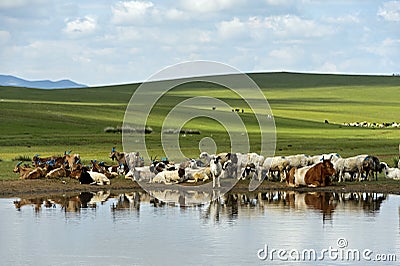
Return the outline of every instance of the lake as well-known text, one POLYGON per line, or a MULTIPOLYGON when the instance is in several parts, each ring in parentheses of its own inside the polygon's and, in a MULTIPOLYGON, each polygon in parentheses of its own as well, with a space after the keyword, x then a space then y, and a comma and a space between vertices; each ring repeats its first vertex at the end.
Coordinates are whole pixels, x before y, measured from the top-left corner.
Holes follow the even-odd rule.
POLYGON ((92 193, 87 192, 74 195, 51 195, 35 198, 0 198, 0 256, 2 265, 287 265, 290 261, 300 265, 326 265, 353 264, 366 265, 379 261, 379 265, 399 265, 400 255, 400 196, 375 193, 335 193, 325 192, 303 193, 276 191, 257 193, 227 193, 211 203, 197 204, 210 196, 198 191, 185 196, 180 191, 164 190, 147 193, 140 191, 120 194, 107 191, 92 193), (153 198, 162 194, 165 202, 153 198))

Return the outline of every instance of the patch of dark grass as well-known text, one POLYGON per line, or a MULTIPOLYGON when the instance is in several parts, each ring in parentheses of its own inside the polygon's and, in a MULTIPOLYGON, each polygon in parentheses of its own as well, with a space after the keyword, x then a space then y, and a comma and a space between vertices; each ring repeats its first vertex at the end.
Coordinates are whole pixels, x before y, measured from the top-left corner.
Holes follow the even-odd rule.
POLYGON ((392 167, 397 167, 399 162, 400 158, 399 156, 394 156, 393 159, 394 166, 392 167))
POLYGON ((26 155, 19 155, 17 156, 13 159, 11 160, 16 161, 29 161, 29 163, 32 159, 30 156, 26 155))

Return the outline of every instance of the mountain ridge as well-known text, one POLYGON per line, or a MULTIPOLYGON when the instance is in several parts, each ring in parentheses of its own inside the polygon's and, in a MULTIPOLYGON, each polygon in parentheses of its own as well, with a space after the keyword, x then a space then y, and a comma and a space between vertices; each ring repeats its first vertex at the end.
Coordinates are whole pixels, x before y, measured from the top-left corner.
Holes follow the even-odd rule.
POLYGON ((34 81, 28 80, 11 75, 4 75, 0 74, 0 86, 24 87, 28 88, 47 89, 54 89, 77 88, 84 88, 88 86, 86 85, 77 83, 73 81, 66 79, 56 81, 46 80, 36 80, 34 81))

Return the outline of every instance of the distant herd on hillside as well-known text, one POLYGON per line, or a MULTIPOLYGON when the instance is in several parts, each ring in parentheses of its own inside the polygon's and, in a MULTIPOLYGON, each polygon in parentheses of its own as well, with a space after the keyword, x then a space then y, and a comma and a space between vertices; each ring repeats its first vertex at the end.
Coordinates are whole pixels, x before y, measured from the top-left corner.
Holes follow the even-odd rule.
POLYGON ((112 179, 120 177, 140 182, 169 184, 184 183, 194 183, 203 184, 212 180, 213 187, 220 187, 222 179, 252 179, 260 182, 264 180, 280 182, 284 182, 291 187, 305 186, 312 187, 328 186, 333 182, 377 180, 378 173, 384 172, 386 178, 400 181, 400 163, 392 168, 386 163, 381 161, 377 156, 364 154, 346 158, 342 158, 338 153, 323 154, 311 156, 303 154, 284 156, 265 157, 256 153, 228 153, 210 154, 203 152, 195 159, 187 159, 181 162, 174 162, 167 158, 153 158, 146 166, 144 160, 138 152, 127 153, 118 151, 113 147, 108 157, 116 163, 111 164, 92 160, 86 165, 82 162, 79 154, 73 154, 69 151, 60 156, 41 157, 37 153, 32 159, 32 164, 24 164, 20 162, 16 165, 13 171, 19 174, 20 179, 55 179, 65 177, 78 180, 81 184, 102 185, 109 185, 112 179))
POLYGON ((364 122, 359 122, 343 123, 342 125, 350 127, 358 127, 375 128, 400 128, 400 123, 396 122, 385 122, 381 123, 362 121, 364 122))

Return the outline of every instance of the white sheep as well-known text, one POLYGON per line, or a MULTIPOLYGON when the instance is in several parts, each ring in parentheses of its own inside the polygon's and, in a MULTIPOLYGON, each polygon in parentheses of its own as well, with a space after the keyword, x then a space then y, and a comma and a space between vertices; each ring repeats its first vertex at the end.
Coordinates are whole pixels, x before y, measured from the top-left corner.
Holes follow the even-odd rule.
POLYGON ((110 180, 103 174, 98 172, 88 171, 88 172, 90 176, 93 180, 93 183, 91 184, 102 185, 108 185, 110 184, 110 180))
POLYGON ((219 156, 212 156, 210 162, 210 168, 211 174, 213 178, 213 188, 217 186, 220 187, 220 176, 222 172, 222 165, 220 161, 221 157, 219 156))
POLYGON ((400 169, 398 168, 390 168, 385 162, 380 163, 384 165, 385 177, 389 179, 400 180, 400 169))
POLYGON ((333 163, 341 157, 338 153, 329 153, 327 154, 323 154, 312 156, 310 159, 310 163, 308 164, 315 164, 321 162, 325 157, 325 159, 330 158, 331 162, 333 163))
POLYGON ((225 153, 227 152, 216 154, 218 155, 211 155, 206 152, 201 152, 199 156, 200 159, 205 161, 205 165, 208 166, 209 166, 210 162, 211 161, 213 157, 218 156, 220 157, 220 160, 221 164, 224 164, 229 158, 230 153, 225 153))
POLYGON ((209 166, 205 168, 200 169, 196 169, 186 168, 185 171, 185 181, 189 183, 196 183, 199 181, 205 181, 209 179, 211 174, 209 166))
POLYGON ((149 183, 161 183, 168 184, 177 183, 182 182, 185 176, 185 169, 179 168, 178 170, 170 171, 164 171, 160 172, 149 181, 149 183))
POLYGON ((299 168, 302 167, 309 165, 310 165, 311 159, 311 157, 307 155, 303 154, 299 154, 295 155, 285 156, 285 157, 289 162, 289 166, 290 168, 295 167, 299 168))
POLYGON ((288 160, 287 160, 285 156, 275 156, 273 157, 267 157, 264 161, 263 166, 262 164, 261 170, 267 172, 266 175, 268 175, 272 180, 271 176, 273 171, 278 171, 280 176, 280 182, 284 182, 286 178, 285 173, 289 170, 290 164, 288 160))
POLYGON ((353 157, 345 158, 339 158, 333 163, 339 179, 337 180, 340 182, 344 181, 344 176, 345 172, 347 172, 351 174, 357 173, 358 180, 361 181, 361 179, 363 171, 363 162, 368 155, 358 155, 353 157))

